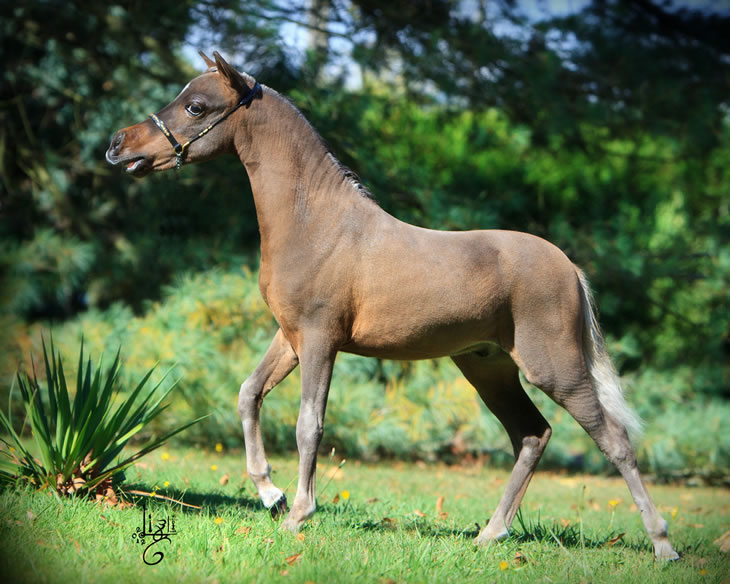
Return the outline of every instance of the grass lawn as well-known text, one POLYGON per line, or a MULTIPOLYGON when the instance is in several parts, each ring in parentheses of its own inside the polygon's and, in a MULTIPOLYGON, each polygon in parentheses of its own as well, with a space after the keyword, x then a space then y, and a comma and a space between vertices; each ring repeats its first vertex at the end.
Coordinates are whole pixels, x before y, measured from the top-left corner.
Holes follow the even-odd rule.
MULTIPOLYGON (((153 546, 147 556, 152 561, 155 550, 165 553, 161 562, 150 567, 141 560, 144 547, 131 539, 142 520, 141 506, 124 509, 105 508, 93 502, 65 500, 62 505, 46 494, 11 490, 0 494, 1 582, 66 583, 104 582, 167 583, 281 582, 292 583, 365 582, 382 583, 417 582, 722 582, 730 584, 730 554, 721 553, 713 541, 730 529, 730 492, 724 489, 650 485, 651 492, 670 525, 670 538, 683 559, 668 565, 655 562, 639 516, 621 479, 538 472, 523 501, 521 516, 508 540, 482 549, 470 542, 496 505, 509 474, 484 466, 459 467, 395 463, 368 464, 348 461, 339 471, 333 460, 321 456, 318 472, 318 512, 298 536, 279 531, 279 526, 262 507, 245 475, 244 453, 172 448, 151 453, 126 473, 131 487, 183 500, 203 509, 187 509, 163 499, 146 500, 154 521, 174 515, 176 533, 153 546)), ((274 479, 293 501, 298 462, 292 457, 272 460, 274 479)))

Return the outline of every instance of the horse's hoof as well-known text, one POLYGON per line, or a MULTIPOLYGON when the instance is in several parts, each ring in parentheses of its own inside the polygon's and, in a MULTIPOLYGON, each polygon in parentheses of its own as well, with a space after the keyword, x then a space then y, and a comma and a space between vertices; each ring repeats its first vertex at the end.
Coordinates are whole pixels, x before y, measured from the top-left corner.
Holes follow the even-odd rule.
POLYGON ((288 506, 286 496, 282 493, 279 499, 273 503, 274 504, 269 507, 269 511, 273 519, 278 519, 288 511, 288 506))
POLYGON ((654 544, 655 556, 657 560, 664 561, 675 561, 680 559, 679 554, 674 550, 669 541, 662 541, 654 544))
POLYGON ((474 545, 486 546, 506 539, 509 535, 508 531, 504 530, 497 532, 492 532, 488 531, 488 525, 482 531, 473 541, 474 545))
POLYGON ((301 522, 298 522, 290 517, 286 518, 281 526, 281 529, 288 531, 292 533, 298 533, 301 526, 301 522))

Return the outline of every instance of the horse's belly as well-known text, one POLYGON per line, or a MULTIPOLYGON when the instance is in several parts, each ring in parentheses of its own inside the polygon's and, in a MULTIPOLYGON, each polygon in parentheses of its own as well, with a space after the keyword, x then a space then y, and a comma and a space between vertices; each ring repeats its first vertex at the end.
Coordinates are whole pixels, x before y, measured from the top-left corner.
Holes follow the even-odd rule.
POLYGON ((380 318, 369 327, 361 321, 354 329, 350 341, 340 350, 361 355, 388 359, 407 360, 427 359, 460 354, 485 349, 495 344, 504 345, 509 336, 510 322, 494 314, 489 318, 481 318, 454 320, 429 318, 426 314, 423 319, 416 320, 392 318, 380 318))

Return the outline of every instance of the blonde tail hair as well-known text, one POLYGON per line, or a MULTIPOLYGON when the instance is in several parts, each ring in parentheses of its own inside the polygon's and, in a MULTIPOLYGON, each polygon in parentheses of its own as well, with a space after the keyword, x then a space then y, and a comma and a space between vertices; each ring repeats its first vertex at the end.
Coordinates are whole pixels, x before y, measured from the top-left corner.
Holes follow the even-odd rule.
POLYGON ((592 379, 593 387, 602 406, 609 415, 625 427, 631 437, 639 436, 644 426, 640 418, 628 405, 625 400, 617 372, 606 350, 604 340, 597 320, 594 300, 589 284, 585 275, 580 269, 576 268, 577 274, 581 289, 582 310, 584 318, 583 341, 583 351, 586 364, 592 379))

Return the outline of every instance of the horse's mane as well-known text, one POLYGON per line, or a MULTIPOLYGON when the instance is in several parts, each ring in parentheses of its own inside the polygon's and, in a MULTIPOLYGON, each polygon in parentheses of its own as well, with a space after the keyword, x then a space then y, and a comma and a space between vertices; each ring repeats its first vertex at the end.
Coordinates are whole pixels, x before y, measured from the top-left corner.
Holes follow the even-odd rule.
POLYGON ((348 167, 338 160, 334 153, 327 142, 312 125, 309 121, 289 98, 281 94, 267 86, 262 85, 268 92, 279 99, 290 107, 310 131, 312 136, 320 146, 324 149, 325 155, 331 162, 335 170, 342 179, 349 184, 362 196, 373 201, 377 204, 377 201, 370 191, 361 181, 358 175, 348 167))

